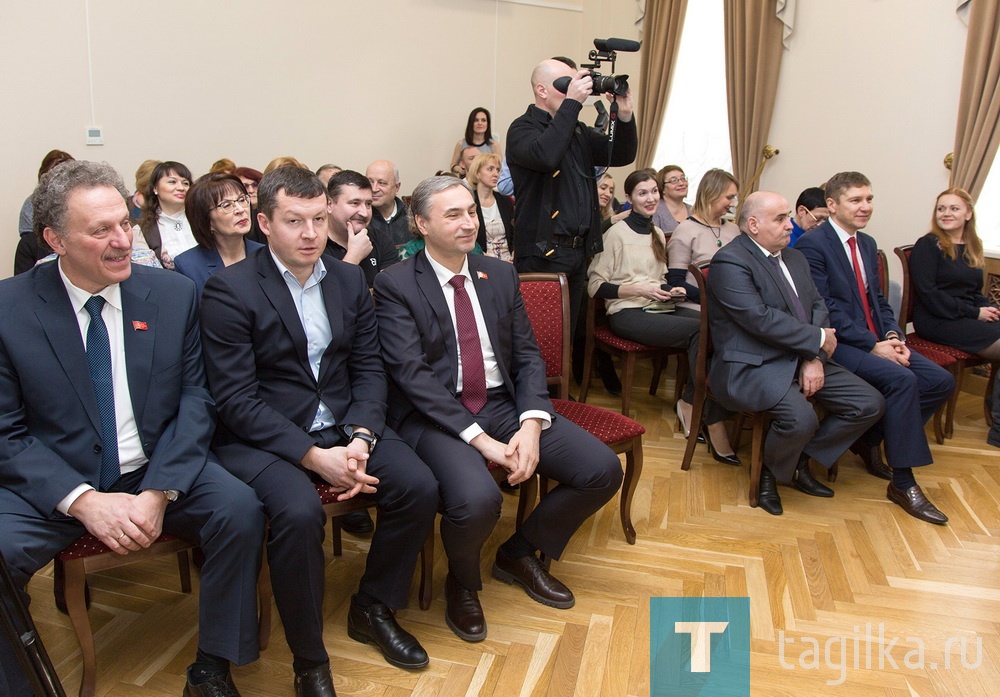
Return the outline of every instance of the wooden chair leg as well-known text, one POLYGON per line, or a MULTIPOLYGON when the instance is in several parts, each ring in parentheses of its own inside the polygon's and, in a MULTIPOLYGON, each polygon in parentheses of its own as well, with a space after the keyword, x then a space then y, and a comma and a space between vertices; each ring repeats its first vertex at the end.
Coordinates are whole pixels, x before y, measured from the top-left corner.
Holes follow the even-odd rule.
POLYGON ((520 484, 519 489, 518 507, 515 522, 515 527, 519 530, 523 522, 530 514, 534 507, 539 493, 538 476, 534 475, 520 484))
POLYGON ((753 433, 751 449, 751 463, 749 487, 749 502, 751 507, 757 507, 759 503, 759 493, 760 477, 763 465, 763 443, 765 434, 764 430, 766 418, 763 412, 753 414, 753 433))
POLYGON ((620 512, 624 535, 628 543, 634 545, 636 541, 636 535, 631 516, 631 507, 635 491, 642 472, 643 460, 641 437, 637 437, 632 440, 631 448, 626 452, 626 464, 623 481, 620 505, 620 512))
POLYGON ((178 566, 182 592, 189 594, 192 592, 189 555, 187 550, 183 550, 177 553, 178 566))
POLYGON ((636 359, 634 353, 627 353, 623 355, 623 370, 621 382, 622 382, 622 414, 628 416, 629 412, 632 388, 634 383, 635 363, 636 359))
POLYGON ((583 376, 583 382, 580 387, 579 402, 585 402, 588 395, 592 377, 594 362, 594 352, 596 351, 594 340, 591 338, 586 341, 586 348, 584 357, 583 376))
POLYGON ((697 445, 697 440, 702 426, 706 393, 706 389, 695 389, 695 401, 693 406, 691 420, 689 425, 690 429, 682 462, 682 470, 689 470, 693 456, 694 451, 697 445))
POLYGON ((86 579, 83 559, 73 559, 63 563, 65 578, 65 594, 67 610, 81 649, 82 665, 82 678, 79 697, 94 697, 96 685, 96 655, 93 634, 85 603, 85 588, 86 579))
POLYGON ((434 545, 434 526, 432 525, 420 553, 420 579, 418 595, 420 608, 425 611, 430 608, 432 599, 433 571, 434 545))
POLYGON ((273 592, 270 577, 266 545, 265 541, 258 578, 258 645, 261 652, 268 647, 272 624, 272 610, 273 592))

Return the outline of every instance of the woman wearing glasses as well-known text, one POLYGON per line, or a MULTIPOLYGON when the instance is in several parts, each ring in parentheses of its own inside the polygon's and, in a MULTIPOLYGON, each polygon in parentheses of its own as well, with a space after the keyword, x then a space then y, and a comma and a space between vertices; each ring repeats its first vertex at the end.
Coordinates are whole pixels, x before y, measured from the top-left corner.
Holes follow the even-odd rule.
POLYGON ((222 268, 243 260, 248 254, 264 246, 244 238, 251 228, 251 199, 239 177, 229 174, 215 173, 203 176, 192 186, 186 197, 185 208, 197 246, 179 255, 174 261, 176 270, 193 280, 197 285, 199 295, 208 278, 222 268))
POLYGON ((656 211, 653 216, 653 223, 667 235, 671 234, 681 221, 685 220, 690 214, 691 208, 684 200, 688 193, 688 180, 682 168, 677 165, 668 165, 657 172, 656 181, 661 197, 656 211))

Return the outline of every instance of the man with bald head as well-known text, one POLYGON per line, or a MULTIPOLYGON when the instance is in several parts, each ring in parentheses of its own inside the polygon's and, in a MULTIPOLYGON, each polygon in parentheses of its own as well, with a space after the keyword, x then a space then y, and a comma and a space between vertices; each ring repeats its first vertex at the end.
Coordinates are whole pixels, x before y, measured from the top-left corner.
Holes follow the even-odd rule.
POLYGON ((813 478, 809 468, 810 457, 829 469, 845 451, 865 431, 881 417, 885 401, 875 388, 829 359, 837 345, 836 331, 830 328, 828 311, 812 280, 808 263, 800 251, 787 247, 792 229, 790 204, 781 195, 771 192, 755 192, 746 199, 739 216, 740 235, 713 256, 708 287, 708 308, 714 355, 708 382, 713 394, 724 407, 736 411, 767 411, 771 417, 760 481, 759 506, 774 516, 783 513, 776 482, 788 484, 811 496, 832 497, 834 492, 813 478), (820 422, 807 398, 823 406, 826 415, 820 422))
POLYGON ((369 230, 380 231, 383 236, 390 238, 397 247, 412 240, 407 221, 407 207, 398 194, 400 187, 399 171, 395 164, 387 160, 376 160, 369 165, 365 173, 371 185, 372 191, 372 218, 369 224, 369 230))
POLYGON ((571 298, 571 315, 574 334, 585 288, 588 258, 603 249, 594 166, 624 166, 634 161, 637 145, 637 133, 631 96, 607 96, 618 103, 618 121, 614 145, 610 149, 608 140, 578 120, 584 103, 592 93, 593 81, 588 70, 578 70, 559 60, 549 59, 536 66, 530 79, 535 102, 509 128, 506 152, 516 198, 514 252, 518 272, 561 272, 567 275, 571 298), (556 89, 553 84, 560 76, 571 79, 565 92, 556 89))

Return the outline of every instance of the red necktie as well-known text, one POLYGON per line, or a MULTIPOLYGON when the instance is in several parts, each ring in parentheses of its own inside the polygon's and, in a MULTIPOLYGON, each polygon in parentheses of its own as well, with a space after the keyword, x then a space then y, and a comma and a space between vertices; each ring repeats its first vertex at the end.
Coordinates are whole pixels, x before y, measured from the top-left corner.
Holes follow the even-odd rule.
POLYGON ((867 324, 870 331, 877 336, 878 336, 873 319, 867 293, 861 271, 857 250, 857 244, 855 236, 851 236, 848 240, 851 251, 853 266, 859 292, 861 298, 867 324))
POLYGON ((449 280, 454 289, 455 314, 458 334, 463 386, 461 396, 461 403, 472 413, 477 415, 487 402, 487 395, 484 360, 481 341, 469 295, 464 287, 466 276, 458 275, 449 280))

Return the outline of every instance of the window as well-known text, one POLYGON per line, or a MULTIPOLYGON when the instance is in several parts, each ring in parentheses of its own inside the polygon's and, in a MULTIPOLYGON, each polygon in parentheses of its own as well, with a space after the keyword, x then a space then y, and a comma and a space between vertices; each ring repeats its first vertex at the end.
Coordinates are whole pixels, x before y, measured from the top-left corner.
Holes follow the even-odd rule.
POLYGON ((1000 252, 1000 166, 998 162, 1000 158, 995 158, 982 191, 976 203, 976 213, 977 231, 982 240, 985 249, 1000 252))
POLYGON ((723 0, 699 0, 687 4, 681 41, 673 76, 668 104, 653 164, 656 170, 668 164, 681 165, 689 179, 688 203, 693 203, 699 182, 706 171, 716 167, 732 171, 726 89, 723 0))

